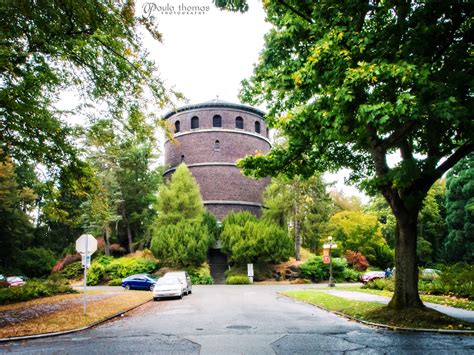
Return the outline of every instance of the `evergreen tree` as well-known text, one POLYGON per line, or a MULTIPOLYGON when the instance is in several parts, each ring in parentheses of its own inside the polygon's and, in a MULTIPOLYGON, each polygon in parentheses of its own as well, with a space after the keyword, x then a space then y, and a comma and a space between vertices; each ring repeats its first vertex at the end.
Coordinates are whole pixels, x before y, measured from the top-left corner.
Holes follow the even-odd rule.
POLYGON ((458 163, 447 175, 446 188, 447 186, 446 201, 446 219, 448 230, 448 235, 445 242, 445 258, 452 262, 459 261, 474 262, 474 154, 470 154, 458 163))
POLYGON ((208 231, 209 218, 204 218, 204 207, 197 183, 184 163, 178 166, 171 178, 170 182, 161 186, 158 199, 158 215, 153 224, 151 245, 151 249, 155 256, 165 264, 176 266, 196 266, 205 261, 208 249, 213 241, 212 235, 213 231, 208 231))

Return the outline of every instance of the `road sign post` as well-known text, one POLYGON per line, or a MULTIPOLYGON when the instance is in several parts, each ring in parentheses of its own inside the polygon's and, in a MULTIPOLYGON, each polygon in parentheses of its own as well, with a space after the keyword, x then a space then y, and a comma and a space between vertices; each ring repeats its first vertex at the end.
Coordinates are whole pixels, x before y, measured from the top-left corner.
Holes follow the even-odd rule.
POLYGON ((250 263, 248 265, 247 263, 248 274, 249 282, 252 283, 253 283, 254 271, 253 265, 254 264, 250 263))
POLYGON ((88 234, 84 234, 79 237, 76 241, 76 251, 82 255, 82 263, 84 270, 84 316, 86 316, 87 304, 87 270, 90 266, 90 262, 91 256, 97 249, 97 241, 92 235, 88 234))

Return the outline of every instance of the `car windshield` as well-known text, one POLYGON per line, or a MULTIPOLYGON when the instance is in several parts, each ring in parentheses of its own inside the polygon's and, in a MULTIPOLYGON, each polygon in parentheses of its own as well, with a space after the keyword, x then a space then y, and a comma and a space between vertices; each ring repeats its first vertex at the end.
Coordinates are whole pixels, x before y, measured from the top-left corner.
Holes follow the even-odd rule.
POLYGON ((167 285, 180 284, 180 282, 179 280, 175 278, 168 277, 166 278, 162 278, 158 280, 156 284, 159 285, 167 285))

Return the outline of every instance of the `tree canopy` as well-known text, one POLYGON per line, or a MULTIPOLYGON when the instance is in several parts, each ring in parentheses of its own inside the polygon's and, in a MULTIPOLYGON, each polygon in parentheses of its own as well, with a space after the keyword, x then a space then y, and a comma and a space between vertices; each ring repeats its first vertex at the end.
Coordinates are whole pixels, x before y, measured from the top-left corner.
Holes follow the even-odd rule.
MULTIPOLYGON (((288 140, 288 147, 275 147, 268 154, 245 158, 240 164, 247 174, 259 177, 280 173, 309 176, 318 171, 334 171, 344 167, 352 170, 351 180, 358 183, 370 193, 380 192, 388 202, 397 220, 396 261, 397 274, 395 291, 390 308, 423 307, 417 291, 418 277, 416 262, 417 219, 423 200, 432 184, 474 148, 473 92, 474 82, 472 59, 472 3, 461 1, 430 2, 420 1, 384 1, 302 2, 289 1, 265 1, 264 6, 268 21, 274 26, 265 37, 265 45, 251 79, 243 81, 242 100, 251 104, 266 103, 268 110, 266 120, 270 126, 281 129, 288 140), (400 161, 394 164, 387 160, 392 153, 399 153, 400 161)), ((218 6, 226 6, 226 1, 219 1, 218 6)))
POLYGON ((64 120, 68 113, 59 109, 57 103, 62 92, 75 92, 75 99, 83 104, 76 107, 75 113, 83 113, 92 106, 95 110, 88 110, 93 115, 107 115, 119 120, 123 113, 137 107, 145 111, 147 106, 144 96, 155 106, 161 107, 167 102, 169 97, 156 72, 156 67, 143 48, 139 28, 147 28, 157 41, 161 38, 150 19, 135 16, 134 1, 83 0, 51 1, 42 0, 38 1, 19 0, 15 1, 2 1, 0 5, 0 39, 2 46, 0 53, 0 148, 15 159, 35 160, 53 166, 61 166, 76 159, 73 127, 64 120))

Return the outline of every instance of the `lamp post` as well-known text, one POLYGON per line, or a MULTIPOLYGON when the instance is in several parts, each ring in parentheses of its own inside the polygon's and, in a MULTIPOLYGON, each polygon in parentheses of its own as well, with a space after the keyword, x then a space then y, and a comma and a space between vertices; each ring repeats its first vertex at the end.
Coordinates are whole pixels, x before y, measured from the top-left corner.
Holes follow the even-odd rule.
POLYGON ((331 250, 333 245, 334 245, 332 241, 332 236, 330 236, 328 237, 329 251, 329 272, 330 270, 329 282, 328 286, 331 287, 335 287, 335 284, 333 280, 332 269, 332 259, 331 250))

